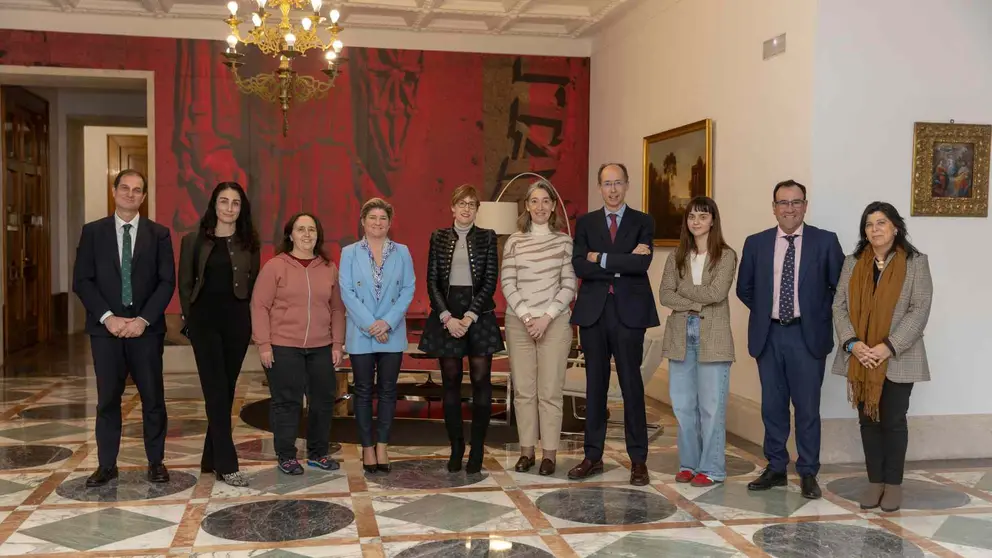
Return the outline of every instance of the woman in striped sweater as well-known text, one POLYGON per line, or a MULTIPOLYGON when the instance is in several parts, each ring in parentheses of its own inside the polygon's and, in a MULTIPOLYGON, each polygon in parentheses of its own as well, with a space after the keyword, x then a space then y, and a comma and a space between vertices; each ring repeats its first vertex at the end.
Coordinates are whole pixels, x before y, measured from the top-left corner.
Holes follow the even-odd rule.
POLYGON ((572 265, 573 242, 570 236, 558 230, 558 220, 555 210, 558 200, 550 184, 539 180, 530 186, 526 198, 526 210, 518 221, 519 231, 510 236, 505 245, 501 273, 502 292, 508 303, 505 319, 506 338, 510 361, 521 456, 515 466, 517 472, 526 472, 535 465, 535 448, 539 437, 543 453, 539 473, 546 476, 554 473, 562 420, 562 393, 568 352, 571 346, 570 305, 576 294, 576 278, 572 265))

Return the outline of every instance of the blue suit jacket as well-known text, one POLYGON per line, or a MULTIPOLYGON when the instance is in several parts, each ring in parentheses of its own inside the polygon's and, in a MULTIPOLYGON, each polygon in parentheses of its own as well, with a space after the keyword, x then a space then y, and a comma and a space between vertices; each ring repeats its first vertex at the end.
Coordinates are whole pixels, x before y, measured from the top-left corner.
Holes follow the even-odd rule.
POLYGON ((347 324, 345 349, 348 354, 363 354, 381 352, 404 352, 408 345, 405 315, 414 295, 416 280, 411 256, 407 246, 395 242, 395 251, 387 258, 383 272, 382 294, 378 301, 375 296, 371 264, 368 254, 360 246, 360 242, 351 244, 342 250, 339 277, 342 298, 346 308, 346 318, 347 324), (375 320, 385 320, 391 328, 387 343, 380 343, 367 332, 375 320))
MULTIPOLYGON (((805 224, 803 229, 802 250, 800 257, 798 287, 800 326, 808 350, 816 359, 824 359, 832 351, 834 344, 832 329, 832 305, 844 259, 844 254, 835 233, 805 224)), ((747 237, 741 256, 736 292, 738 297, 750 310, 748 333, 748 348, 750 356, 757 358, 764 349, 771 324, 771 316, 774 294, 774 250, 778 228, 775 227, 747 237)))

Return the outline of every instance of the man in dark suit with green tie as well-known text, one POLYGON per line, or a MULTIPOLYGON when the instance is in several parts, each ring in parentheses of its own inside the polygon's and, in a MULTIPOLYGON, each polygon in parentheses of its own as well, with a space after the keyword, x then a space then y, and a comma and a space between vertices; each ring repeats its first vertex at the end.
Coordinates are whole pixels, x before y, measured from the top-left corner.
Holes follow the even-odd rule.
POLYGON ((87 480, 87 487, 102 486, 118 476, 117 461, 122 430, 121 399, 128 373, 132 377, 141 397, 144 441, 149 465, 148 480, 162 484, 170 479, 163 462, 167 423, 164 394, 163 361, 165 326, 164 312, 173 295, 175 284, 175 264, 170 233, 167 228, 139 215, 139 209, 147 194, 144 175, 134 170, 123 170, 116 176, 112 191, 116 207, 114 215, 84 225, 77 250, 72 287, 86 309, 86 330, 90 338, 97 384, 98 400, 96 427, 99 467, 87 480))

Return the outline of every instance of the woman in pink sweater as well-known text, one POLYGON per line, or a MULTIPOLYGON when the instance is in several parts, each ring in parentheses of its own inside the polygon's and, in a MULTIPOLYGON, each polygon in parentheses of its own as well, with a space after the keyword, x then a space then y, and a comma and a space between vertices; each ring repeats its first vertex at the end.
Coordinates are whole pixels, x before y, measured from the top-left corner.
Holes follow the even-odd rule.
POLYGON ((335 368, 341 364, 345 330, 345 310, 339 290, 337 268, 327 257, 323 248, 324 234, 319 220, 310 214, 301 213, 292 217, 284 227, 284 238, 280 253, 264 265, 257 279, 251 301, 252 330, 254 343, 258 346, 261 362, 266 371, 271 395, 271 424, 280 471, 297 476, 304 471, 297 458, 295 444, 304 391, 308 399, 307 465, 325 470, 336 470, 340 466, 329 454, 330 431, 335 395, 335 368))

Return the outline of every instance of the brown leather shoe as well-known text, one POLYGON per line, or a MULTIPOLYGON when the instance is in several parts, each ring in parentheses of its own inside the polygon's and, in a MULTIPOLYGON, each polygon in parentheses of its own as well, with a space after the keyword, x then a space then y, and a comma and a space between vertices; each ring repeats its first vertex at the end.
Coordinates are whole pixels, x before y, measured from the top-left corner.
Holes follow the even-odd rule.
POLYGON ((542 460, 539 470, 539 475, 544 476, 548 476, 553 475, 556 469, 556 462, 550 459, 545 459, 542 460))
POLYGON ((535 462, 535 457, 521 456, 517 462, 514 468, 516 472, 527 472, 534 466, 535 462))
POLYGON ((583 459, 581 463, 572 468, 568 473, 568 478, 571 480, 581 480, 603 472, 603 464, 602 460, 594 462, 588 459, 583 459))
POLYGON ((646 463, 633 463, 631 467, 630 484, 634 486, 647 486, 650 482, 650 478, 646 463))

